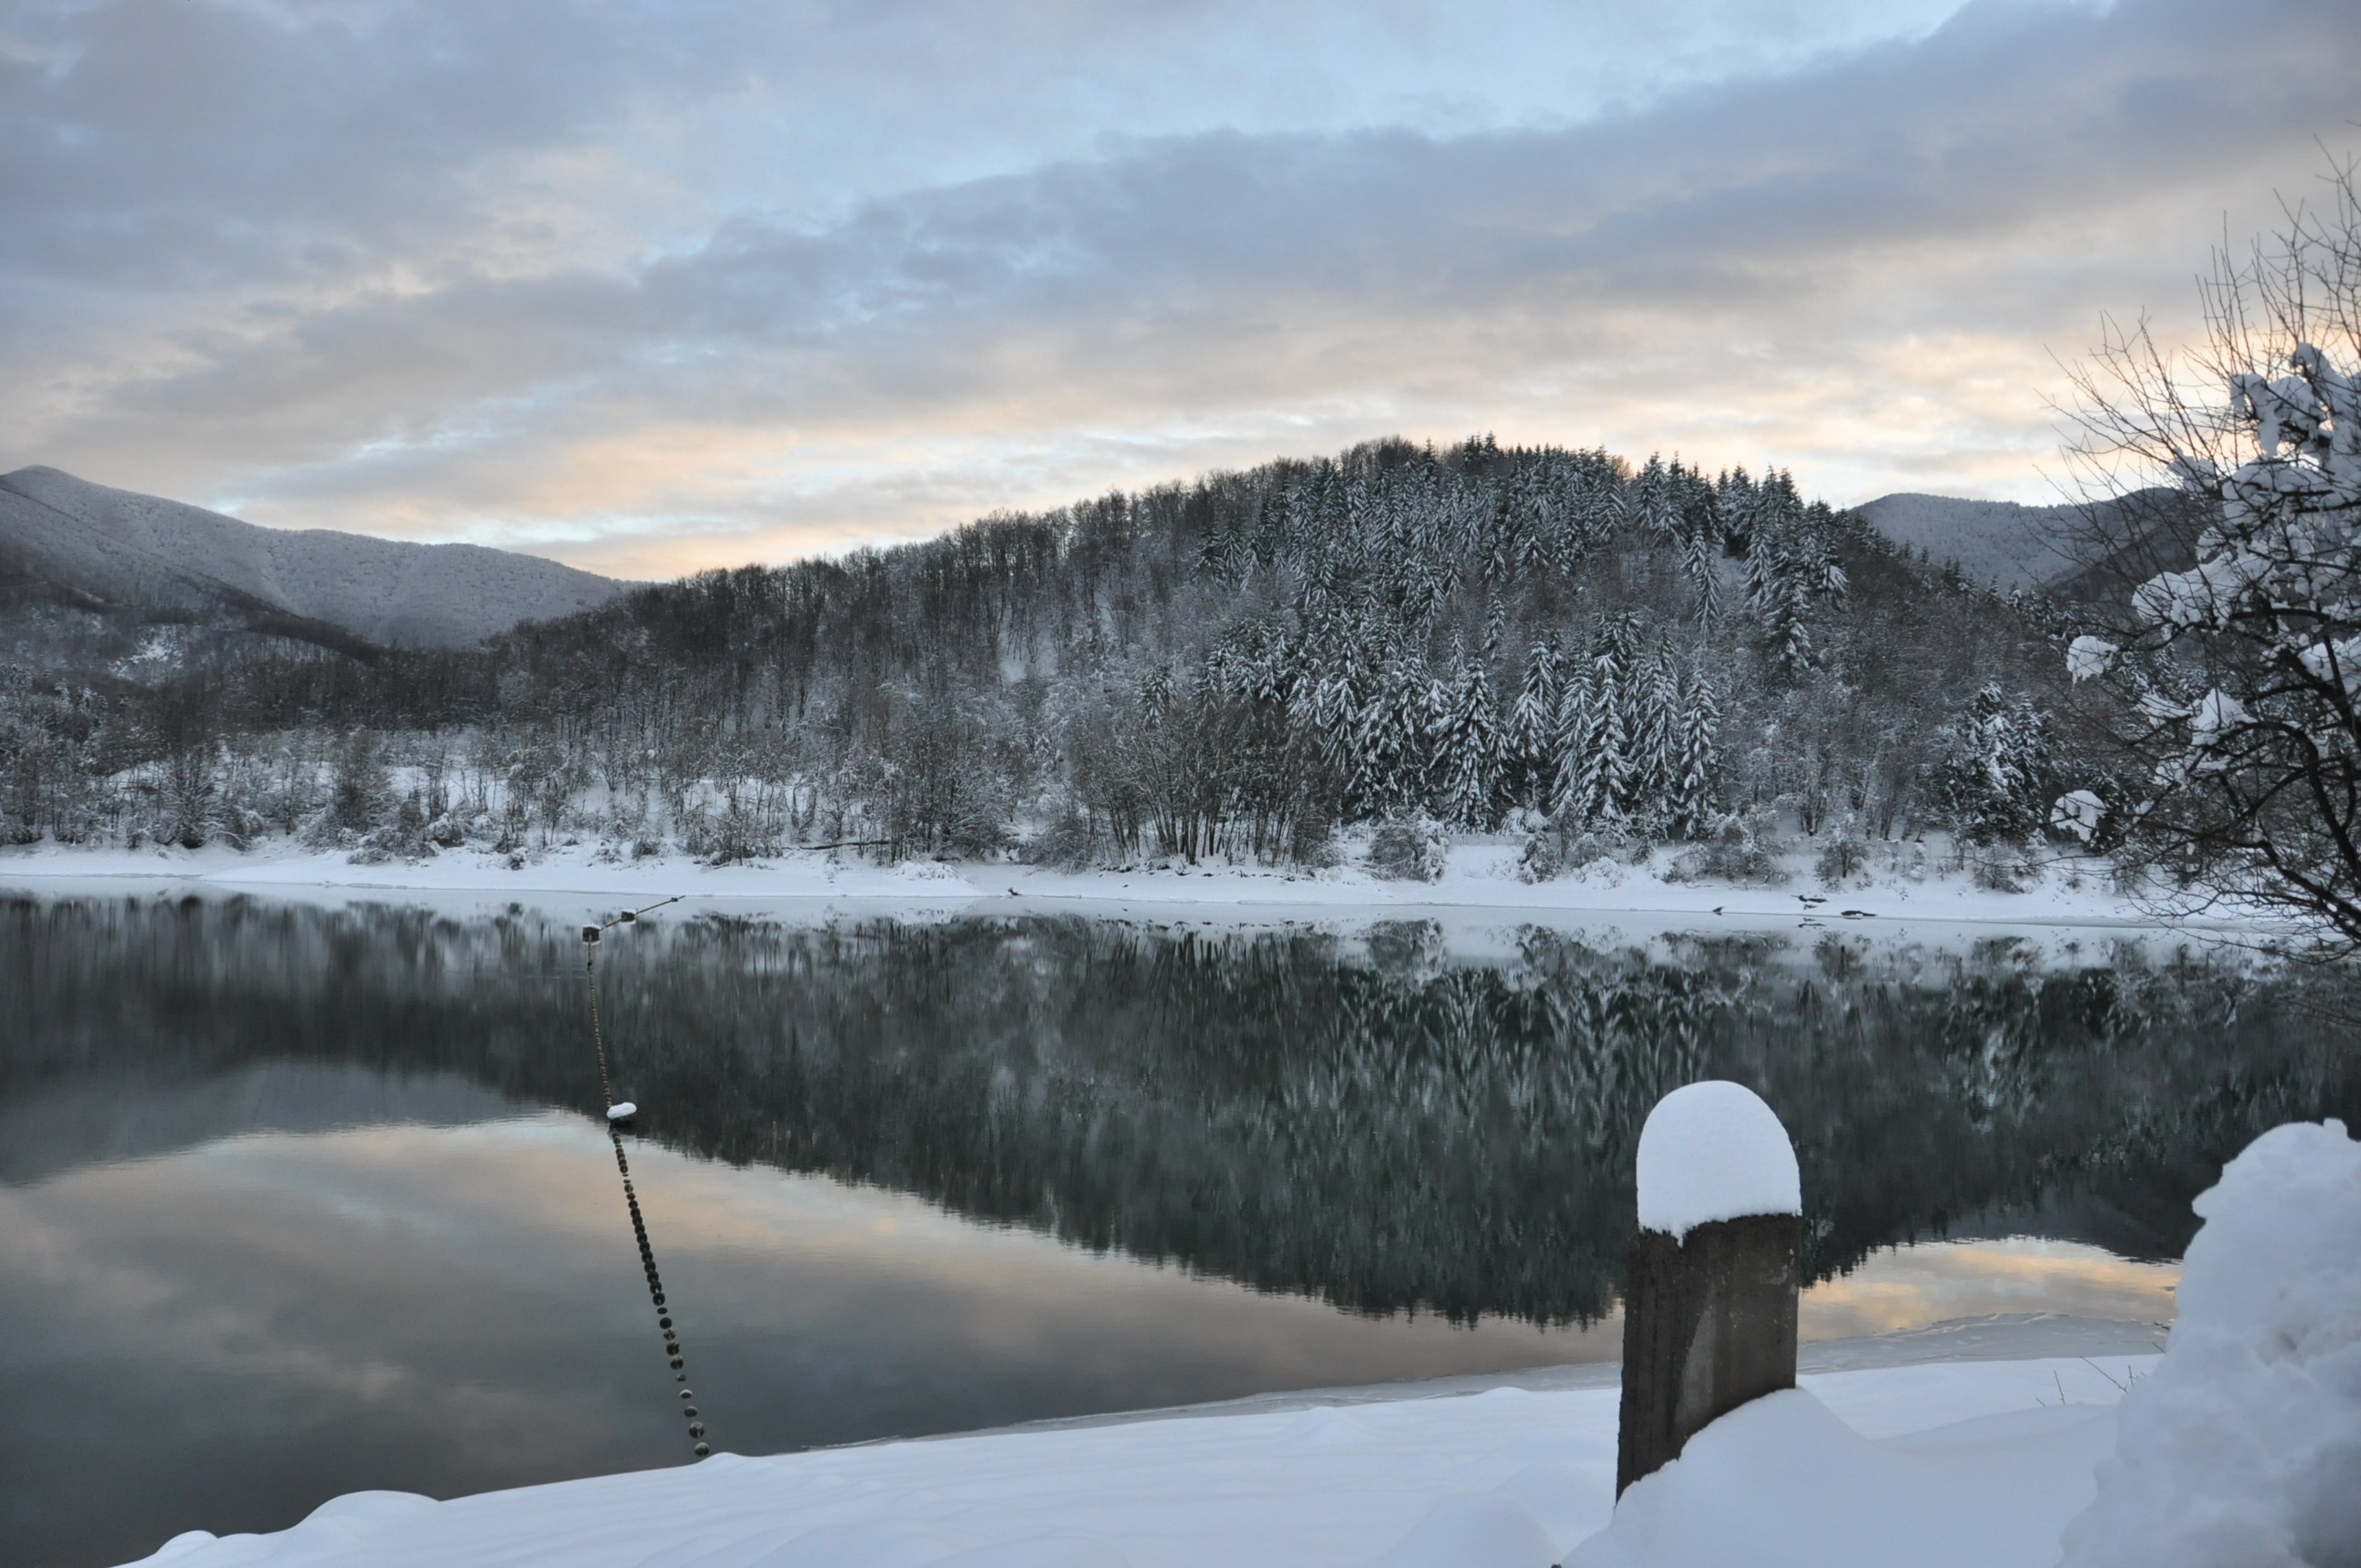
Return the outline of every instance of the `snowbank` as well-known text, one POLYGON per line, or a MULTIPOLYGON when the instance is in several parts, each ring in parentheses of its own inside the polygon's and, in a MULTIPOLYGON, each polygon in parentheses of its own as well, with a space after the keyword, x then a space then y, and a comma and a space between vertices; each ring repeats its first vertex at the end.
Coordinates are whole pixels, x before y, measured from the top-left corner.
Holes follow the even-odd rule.
POLYGON ((1627 1490, 1609 1528, 1566 1558, 1566 1568, 1707 1568, 1710 1565, 2056 1563, 2062 1535, 2066 1568, 2291 1568, 2361 1562, 2361 1146, 2336 1121, 2281 1126, 2256 1140, 2194 1205, 2207 1222, 2188 1250, 2178 1296, 2180 1313, 2167 1354, 2104 1417, 2068 1408, 2015 1411, 1885 1442, 1866 1440, 1805 1389, 1772 1395, 1730 1413, 1691 1439, 1682 1457, 1627 1490))
POLYGON ((2361 1146, 2334 1120, 2279 1126, 2255 1141, 2193 1204, 2206 1223, 2187 1251, 2171 1347, 2155 1374, 2138 1383, 2124 1402, 2117 1450, 2099 1469, 2097 1500, 2066 1536, 2070 1568, 2185 1568, 2361 1563, 2361 1146))
MULTIPOLYGON (((267 1536, 181 1536, 148 1561, 192 1568, 270 1563, 275 1568, 478 1568, 532 1562, 592 1568, 882 1568, 928 1563, 949 1568, 1543 1568, 1608 1522, 1616 1455, 1616 1391, 1606 1387, 1543 1392, 1504 1387, 1460 1397, 1418 1398, 1415 1387, 1390 1401, 1242 1414, 1181 1413, 1131 1422, 871 1445, 762 1459, 719 1455, 700 1464, 434 1502, 401 1494, 365 1493, 330 1502, 292 1530, 267 1536)), ((2059 1527, 2090 1497, 2089 1462, 2111 1443, 2115 1387, 2154 1358, 2094 1365, 2077 1358, 1903 1366, 1805 1376, 1807 1406, 1765 1410, 1770 1437, 1802 1420, 1830 1455, 1870 1456, 1882 1484, 1918 1487, 1895 1502, 1936 1497, 1936 1475, 1953 1473, 1993 1515, 2025 1505, 2016 1520, 1978 1520, 1949 1503, 1931 1520, 1991 1544, 1990 1568, 2054 1563, 2059 1527)), ((1848 1536, 1883 1552, 1860 1562, 1955 1562, 1920 1529, 1900 1537, 1848 1536)), ((1750 1551, 1719 1562, 1781 1562, 1750 1551)), ((1730 1448, 1758 1448, 1742 1426, 1730 1448)))
POLYGON ((1689 1440, 1682 1457, 1631 1486, 1614 1512, 1613 1524, 1566 1558, 1565 1568, 1839 1568, 1910 1564, 1912 1568, 1979 1568, 2055 1563, 2060 1530, 2092 1497, 2092 1467, 2114 1440, 2116 1420, 2112 1410, 2063 1403, 2005 1412, 1881 1442, 1865 1439, 1800 1387, 1766 1396, 1724 1416, 1689 1440))
POLYGON ((1708 1080, 1686 1085, 1665 1096, 1649 1113, 1638 1142, 1635 1163, 1639 1227, 1683 1239, 1696 1226, 1755 1215, 1801 1214, 1799 1169, 1790 1139, 1775 1113, 1752 1091, 1732 1081, 1708 1080))

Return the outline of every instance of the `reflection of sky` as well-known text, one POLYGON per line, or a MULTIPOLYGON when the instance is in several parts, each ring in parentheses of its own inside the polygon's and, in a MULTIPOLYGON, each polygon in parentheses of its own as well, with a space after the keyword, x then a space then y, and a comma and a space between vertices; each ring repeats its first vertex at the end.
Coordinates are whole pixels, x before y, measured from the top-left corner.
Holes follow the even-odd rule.
MULTIPOLYGON (((0 1282, 0 1498, 14 1539, 64 1539, 85 1562, 144 1552, 181 1528, 274 1528, 338 1491, 383 1486, 445 1495, 682 1459, 685 1453, 607 1142, 580 1120, 552 1114, 451 1128, 402 1125, 225 1138, 180 1154, 77 1168, 30 1186, 0 1186, 10 1264, 0 1282)), ((750 1452, 1238 1395, 1617 1358, 1620 1323, 1556 1332, 1496 1321, 1462 1330, 1431 1318, 1367 1319, 1015 1230, 972 1224, 904 1195, 758 1168, 739 1169, 637 1146, 633 1171, 701 1398, 720 1445, 750 1452)), ((2169 1318, 2172 1267, 2121 1263, 2085 1246, 2013 1240, 1888 1251, 1806 1296, 1805 1337, 1882 1332, 1960 1315, 2037 1310, 2136 1319, 2169 1318)))
POLYGON ((2172 1292, 2181 1271, 2177 1264, 2131 1262, 2083 1244, 2020 1237, 2004 1240, 1929 1244, 1880 1250, 1848 1274, 1817 1284, 1804 1293, 1798 1332, 1806 1341, 1885 1333, 1949 1319, 2008 1313, 2045 1312, 2144 1323, 2170 1323, 2177 1313, 2172 1292))
MULTIPOLYGON (((0 1284, 0 1495, 9 1539, 58 1542, 61 1560, 108 1562, 148 1551, 180 1529, 277 1528, 337 1492, 380 1486, 443 1495, 684 1460, 686 1445, 634 1255, 609 1144, 586 1124, 556 1114, 450 1129, 401 1126, 231 1137, 182 1154, 78 1168, 28 1187, 0 1185, 0 1229, 11 1250, 0 1284)), ((742 1171, 640 1146, 632 1157, 648 1223, 715 1442, 748 1453, 1316 1386, 1613 1358, 1617 1330, 1546 1332, 1504 1321, 1460 1331, 1433 1319, 1375 1321, 950 1217, 915 1199, 756 1168, 742 1171)))

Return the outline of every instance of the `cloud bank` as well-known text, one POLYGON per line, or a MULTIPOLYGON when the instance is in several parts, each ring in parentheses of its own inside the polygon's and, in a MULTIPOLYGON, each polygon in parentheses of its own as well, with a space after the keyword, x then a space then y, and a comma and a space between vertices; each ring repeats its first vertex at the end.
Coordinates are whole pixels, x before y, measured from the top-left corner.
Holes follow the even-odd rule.
POLYGON ((2093 340, 2102 310, 2194 325, 2192 279, 2213 242, 2267 225, 2361 114, 2361 18, 2345 3, 1977 0, 1964 6, 1327 8, 1038 6, 346 4, 132 0, 19 9, 0 27, 0 463, 36 463, 233 510, 257 521, 523 546, 597 569, 646 576, 928 532, 969 517, 1398 433, 1445 441, 1474 432, 1795 469, 1806 489, 1844 503, 1902 488, 2047 499, 2058 367, 2093 340))

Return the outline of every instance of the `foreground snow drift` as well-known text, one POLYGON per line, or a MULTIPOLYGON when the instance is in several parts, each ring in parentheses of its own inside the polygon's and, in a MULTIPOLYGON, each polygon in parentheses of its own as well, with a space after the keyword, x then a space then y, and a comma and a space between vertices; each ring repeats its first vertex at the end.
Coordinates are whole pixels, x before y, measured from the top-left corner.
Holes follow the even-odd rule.
MULTIPOLYGON (((156 1557, 179 1568, 508 1564, 544 1561, 581 1568, 889 1568, 924 1563, 1002 1568, 1389 1564, 1389 1568, 1545 1568, 1609 1522, 1615 1461, 1616 1391, 1494 1389, 1481 1394, 1246 1414, 1212 1414, 850 1448, 761 1460, 722 1455, 692 1466, 435 1502, 399 1494, 363 1494, 328 1503, 296 1529, 270 1536, 181 1538, 156 1557)), ((1986 1555, 1925 1557, 1921 1534, 1856 1528, 1832 1538, 1888 1552, 1874 1561, 2054 1563, 2059 1530, 2092 1497, 2091 1462, 2111 1446, 2116 1385, 2154 1359, 2106 1359, 2103 1372, 2079 1358, 1882 1368, 1805 1377, 1799 1410, 1765 1409, 1773 1427, 1799 1421, 1823 1444, 1818 1457, 1780 1462, 1819 1469, 1820 1496, 1834 1501, 1861 1493, 1836 1466, 1865 1461, 1898 1507, 1933 1499, 1944 1521, 1974 1520, 1986 1555)), ((1824 1554, 1748 1561, 1845 1562, 1824 1554)))
POLYGON ((1575 1552, 1566 1568, 1713 1568, 1717 1565, 2057 1563, 2062 1541, 2068 1568, 2272 1568, 2361 1563, 2361 1146, 2334 1122, 2279 1126, 2256 1140, 2193 1205, 2206 1222, 2185 1258, 2171 1345, 2152 1376, 2133 1379, 2118 1410, 2100 1418, 2064 1409, 2015 1412, 1884 1443, 1865 1442, 1804 1390, 1774 1395, 1731 1412, 1693 1439, 1682 1457, 1627 1491, 1609 1530, 1575 1552))
POLYGON ((2099 1500, 2070 1533, 2068 1561, 2077 1568, 2355 1563, 2361 1561, 2361 1145, 2336 1121, 2280 1126, 2258 1138, 2193 1205, 2207 1222, 2189 1248, 2178 1296, 2181 1315, 2162 1366, 2126 1398, 2117 1455, 2101 1466, 2099 1500))
POLYGON ((1615 1511, 1613 1527, 1588 1541, 1566 1561, 1566 1568, 1788 1568, 1908 1563, 1913 1568, 1967 1568, 2056 1563, 2060 1530, 2092 1498, 2092 1464, 2113 1446, 2115 1411, 2071 1405, 2009 1411, 1879 1442, 1865 1440, 1800 1387, 1768 1396, 1728 1414, 1691 1440, 1682 1458, 1633 1485, 1615 1511))

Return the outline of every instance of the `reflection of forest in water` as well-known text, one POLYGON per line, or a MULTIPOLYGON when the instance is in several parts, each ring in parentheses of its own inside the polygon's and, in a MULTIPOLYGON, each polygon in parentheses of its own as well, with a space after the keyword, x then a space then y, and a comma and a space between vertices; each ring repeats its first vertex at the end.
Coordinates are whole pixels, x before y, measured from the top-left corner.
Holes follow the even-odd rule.
MULTIPOLYGON (((1615 1294, 1631 1214, 1631 1146, 1648 1106, 1678 1083, 1713 1075, 1755 1086, 1787 1121, 1802 1160, 1813 1267, 1832 1273, 1878 1246, 1984 1223, 2093 1241, 2132 1256, 2176 1256, 2195 1225, 2187 1201, 2254 1133, 2285 1119, 2355 1112, 2354 1032, 2329 978, 2126 941, 2051 968, 2009 939, 1952 952, 1827 935, 1814 948, 1760 936, 1603 948, 1533 927, 1509 958, 1454 960, 1433 927, 1380 925, 1356 939, 1309 931, 1184 932, 1071 917, 791 927, 707 916, 615 933, 600 955, 620 1087, 649 1107, 647 1135, 689 1152, 908 1190, 962 1212, 1374 1311, 1410 1306, 1557 1321, 1597 1313, 1615 1294)), ((527 915, 466 922, 412 910, 328 910, 189 898, 0 904, 6 1019, 0 1099, 27 1115, 64 1096, 118 1106, 258 1062, 308 1059, 399 1073, 455 1071, 516 1098, 597 1109, 575 927, 527 915)), ((157 1147, 235 1129, 158 1128, 157 1147)))

